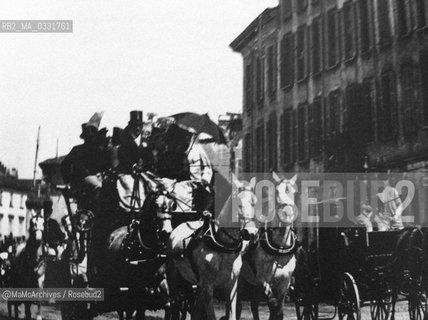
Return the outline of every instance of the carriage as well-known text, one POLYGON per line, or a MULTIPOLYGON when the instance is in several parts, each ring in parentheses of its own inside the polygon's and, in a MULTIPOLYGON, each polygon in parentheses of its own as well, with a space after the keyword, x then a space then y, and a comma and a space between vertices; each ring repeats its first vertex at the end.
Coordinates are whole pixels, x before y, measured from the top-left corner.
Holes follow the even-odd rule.
MULTIPOLYGON (((426 299, 422 283, 423 269, 425 265, 421 239, 417 237, 421 231, 415 228, 408 228, 401 230, 367 232, 366 228, 359 226, 341 226, 325 227, 315 224, 302 230, 302 245, 297 255, 297 262, 292 290, 292 295, 295 305, 298 320, 307 320, 318 319, 320 311, 319 306, 323 303, 334 307, 333 319, 338 314, 339 319, 362 319, 361 308, 369 305, 371 319, 378 320, 394 319, 396 301, 407 300, 409 316, 410 320, 423 319, 426 308, 426 299)), ((334 206, 340 202, 346 207, 346 199, 330 199, 317 204, 315 210, 321 211, 323 205, 327 202, 334 206)))
MULTIPOLYGON (((90 318, 98 314, 110 311, 118 311, 120 319, 126 313, 127 317, 135 311, 155 310, 164 309, 167 314, 171 305, 166 282, 166 264, 169 259, 165 246, 171 231, 183 222, 195 222, 199 227, 211 218, 203 215, 202 210, 206 205, 206 195, 191 181, 178 182, 169 179, 157 177, 151 173, 140 170, 128 177, 130 182, 127 186, 123 176, 115 179, 113 190, 117 194, 107 206, 113 206, 118 201, 120 206, 130 210, 124 213, 130 218, 129 223, 113 230, 102 219, 108 219, 104 216, 98 219, 88 210, 72 210, 70 200, 70 188, 66 186, 57 186, 63 193, 68 211, 67 215, 69 234, 69 242, 66 262, 71 268, 66 273, 64 287, 72 286, 77 287, 100 287, 104 289, 106 303, 87 303, 67 302, 62 305, 63 319, 75 319, 90 318), (94 264, 97 258, 93 256, 94 250, 90 249, 93 244, 95 228, 101 229, 108 228, 110 243, 106 254, 111 254, 108 260, 104 260, 108 266, 94 274, 94 264), (115 275, 122 272, 122 278, 115 275)), ((185 314, 191 310, 195 296, 195 286, 183 284, 179 291, 182 296, 176 298, 181 312, 185 314)))
POLYGON ((117 311, 120 318, 132 315, 136 311, 143 314, 146 309, 154 310, 164 309, 168 302, 163 283, 164 279, 166 257, 164 253, 162 234, 164 227, 171 219, 168 201, 167 192, 156 185, 146 186, 155 181, 147 177, 141 170, 131 176, 116 178, 106 187, 106 192, 103 215, 95 216, 88 210, 72 210, 70 200, 70 188, 66 186, 57 186, 63 193, 68 211, 65 222, 69 237, 64 263, 70 266, 64 273, 64 287, 97 287, 104 288, 104 301, 86 303, 64 302, 61 307, 63 319, 76 319, 89 318, 105 312, 117 311), (163 199, 162 203, 156 203, 159 198, 163 199), (123 179, 129 179, 130 185, 123 179), (122 208, 118 215, 118 207, 122 208))

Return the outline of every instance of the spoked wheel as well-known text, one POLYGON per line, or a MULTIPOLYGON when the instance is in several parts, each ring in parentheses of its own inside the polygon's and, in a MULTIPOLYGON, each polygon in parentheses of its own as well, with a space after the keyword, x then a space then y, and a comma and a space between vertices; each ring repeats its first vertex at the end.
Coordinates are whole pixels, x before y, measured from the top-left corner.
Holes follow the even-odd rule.
POLYGON ((392 301, 391 297, 387 297, 389 298, 375 300, 370 302, 370 309, 371 319, 374 320, 386 320, 390 318, 391 313, 392 301))
POLYGON ((425 296, 423 294, 419 293, 410 293, 409 297, 408 298, 408 306, 409 316, 410 320, 422 320, 424 319, 424 315, 427 309, 426 300, 425 296))
POLYGON ((306 283, 302 286, 298 286, 294 283, 290 288, 290 296, 295 305, 297 320, 318 320, 318 305, 313 297, 313 291, 311 292, 310 286, 306 283))
POLYGON ((301 300, 295 302, 296 313, 297 317, 298 320, 317 320, 318 318, 318 304, 313 304, 305 302, 301 300))
POLYGON ((360 301, 359 295, 358 288, 353 277, 349 273, 345 273, 340 291, 340 297, 338 303, 338 311, 340 320, 344 319, 349 320, 361 320, 361 316, 360 301))

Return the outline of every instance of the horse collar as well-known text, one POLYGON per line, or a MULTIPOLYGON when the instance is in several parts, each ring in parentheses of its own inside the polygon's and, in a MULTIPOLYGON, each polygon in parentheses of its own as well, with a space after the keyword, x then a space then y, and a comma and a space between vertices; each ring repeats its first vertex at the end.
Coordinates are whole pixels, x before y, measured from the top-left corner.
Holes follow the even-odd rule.
POLYGON ((292 241, 291 245, 287 247, 274 245, 272 242, 272 236, 271 231, 270 233, 268 229, 263 229, 260 236, 260 243, 261 247, 265 250, 266 253, 278 256, 282 256, 292 254, 295 252, 296 246, 296 236, 294 232, 290 229, 289 233, 286 237, 291 236, 291 241, 292 241))
POLYGON ((228 253, 236 253, 242 250, 242 244, 243 246, 242 239, 235 247, 231 247, 225 244, 221 244, 219 240, 216 236, 216 233, 214 229, 214 223, 215 222, 211 221, 208 225, 208 227, 203 236, 203 237, 207 242, 208 246, 213 250, 228 253))

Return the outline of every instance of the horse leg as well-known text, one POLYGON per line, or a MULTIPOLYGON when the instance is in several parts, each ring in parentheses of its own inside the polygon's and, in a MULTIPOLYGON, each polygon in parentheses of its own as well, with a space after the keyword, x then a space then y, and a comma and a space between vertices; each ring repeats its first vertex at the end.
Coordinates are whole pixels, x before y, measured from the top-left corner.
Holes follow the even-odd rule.
POLYGON ((227 298, 229 295, 229 290, 226 289, 225 292, 226 302, 225 311, 225 315, 219 319, 222 320, 226 320, 230 319, 231 307, 231 303, 229 299, 227 298))
POLYGON ((126 320, 131 320, 133 316, 134 312, 134 310, 132 309, 130 309, 125 312, 126 318, 126 320))
POLYGON ((278 302, 274 294, 273 293, 272 288, 270 284, 266 282, 264 282, 263 285, 264 292, 268 300, 268 304, 274 306, 278 304, 278 302))
POLYGON ((198 293, 197 298, 192 314, 191 319, 194 320, 206 319, 207 320, 216 320, 214 308, 213 303, 213 293, 214 289, 212 284, 208 284, 202 283, 199 289, 199 295, 198 293))
POLYGON ((202 305, 204 302, 204 300, 202 296, 203 292, 202 293, 203 290, 198 288, 198 290, 194 306, 191 313, 191 320, 195 320, 202 319, 206 318, 204 314, 203 315, 204 310, 202 305))
POLYGON ((32 320, 31 315, 31 302, 26 302, 24 303, 25 311, 25 315, 27 320, 32 320))
POLYGON ((236 280, 232 280, 232 281, 229 285, 225 287, 226 309, 226 311, 225 316, 221 317, 221 320, 228 320, 226 319, 236 320, 237 318, 237 308, 238 300, 237 296, 238 292, 238 281, 236 280))
POLYGON ((145 317, 145 309, 141 308, 138 308, 136 312, 136 320, 143 320, 147 319, 145 317))
POLYGON ((392 293, 392 298, 391 303, 392 305, 391 316, 390 320, 395 320, 395 308, 398 296, 398 288, 393 288, 392 293))
POLYGON ((233 282, 231 289, 229 293, 230 301, 230 319, 232 320, 236 320, 237 318, 237 305, 238 285, 238 278, 236 277, 233 282))
POLYGON ((8 301, 7 304, 8 314, 9 320, 13 319, 12 318, 12 306, 10 301, 8 301))
POLYGON ((119 319, 120 320, 124 320, 124 311, 122 310, 117 310, 118 315, 119 319))
POLYGON ((258 310, 259 306, 259 302, 257 298, 257 297, 252 296, 251 299, 250 304, 251 310, 253 317, 254 320, 259 320, 259 315, 258 310))
POLYGON ((242 282, 238 281, 238 290, 236 306, 236 318, 239 319, 241 318, 242 308, 242 302, 241 297, 242 299, 240 292, 242 292, 242 290, 240 284, 242 282))
POLYGON ((163 319, 167 320, 171 319, 172 314, 173 304, 171 300, 171 292, 169 288, 169 284, 166 278, 165 278, 161 281, 160 286, 160 290, 164 298, 165 304, 164 308, 165 310, 165 318, 163 319))
POLYGON ((37 302, 37 311, 36 320, 42 320, 41 309, 41 302, 39 302, 41 301, 37 302))
POLYGON ((19 304, 15 303, 14 306, 15 320, 18 320, 19 314, 19 304))
POLYGON ((271 313, 270 319, 275 320, 283 320, 284 315, 283 314, 283 303, 285 296, 285 292, 281 292, 277 297, 278 304, 274 307, 272 308, 271 313))

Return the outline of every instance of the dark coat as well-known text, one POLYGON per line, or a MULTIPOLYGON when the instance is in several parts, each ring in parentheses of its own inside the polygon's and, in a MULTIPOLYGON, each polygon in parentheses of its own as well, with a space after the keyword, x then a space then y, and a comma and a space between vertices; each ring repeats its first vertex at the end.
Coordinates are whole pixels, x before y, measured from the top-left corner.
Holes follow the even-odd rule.
POLYGON ((108 161, 108 157, 100 150, 98 146, 85 143, 80 145, 73 147, 69 154, 64 159, 61 164, 61 170, 65 183, 80 183, 82 179, 90 175, 94 175, 103 171, 107 168, 108 161))
POLYGON ((120 172, 129 174, 132 173, 132 167, 137 163, 140 158, 143 160, 143 170, 152 170, 153 166, 153 157, 150 146, 145 147, 137 145, 133 137, 127 128, 124 129, 114 129, 113 143, 119 146, 118 152, 118 156, 119 164, 118 171, 120 172))
POLYGON ((159 154, 157 168, 157 174, 163 177, 174 179, 181 181, 190 180, 189 164, 186 153, 178 153, 167 151, 159 154))
POLYGON ((53 247, 57 245, 65 239, 65 235, 62 231, 60 227, 58 222, 54 219, 51 218, 46 221, 46 241, 50 247, 53 247))

